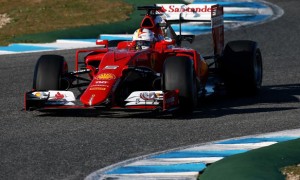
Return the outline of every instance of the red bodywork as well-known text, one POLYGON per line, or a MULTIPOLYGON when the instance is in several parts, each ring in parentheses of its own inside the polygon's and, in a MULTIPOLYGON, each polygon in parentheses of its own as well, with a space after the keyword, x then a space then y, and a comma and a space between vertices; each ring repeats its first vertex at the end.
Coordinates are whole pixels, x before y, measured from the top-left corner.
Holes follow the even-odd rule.
MULTIPOLYGON (((77 50, 76 55, 75 72, 79 73, 74 75, 78 77, 82 67, 79 67, 80 62, 84 64, 84 69, 88 74, 90 82, 80 96, 80 100, 84 107, 102 106, 108 104, 110 108, 119 107, 125 107, 123 102, 120 102, 120 94, 124 93, 120 91, 120 83, 124 82, 125 74, 134 67, 142 67, 142 71, 149 69, 157 74, 161 77, 163 73, 164 62, 167 58, 177 56, 185 56, 193 62, 193 66, 198 85, 197 84, 198 90, 204 89, 208 76, 208 67, 207 63, 197 51, 192 49, 184 48, 176 46, 178 37, 172 29, 171 30, 166 38, 166 36, 164 27, 158 26, 155 22, 155 16, 148 13, 141 22, 140 28, 147 28, 154 32, 156 37, 165 37, 163 40, 157 40, 149 49, 143 50, 137 49, 134 41, 122 41, 118 43, 116 47, 108 47, 109 42, 106 40, 97 40, 96 44, 103 47, 91 50, 77 50), (87 54, 82 62, 79 57, 80 54, 87 54)), ((223 19, 219 19, 223 14, 223 8, 220 6, 212 6, 212 24, 214 45, 215 55, 220 55, 223 49, 224 40, 223 35, 223 19)), ((164 91, 163 94, 161 108, 165 110, 178 106, 178 97, 179 91, 175 89, 170 91, 164 91)), ((125 106, 128 108, 140 108, 155 109, 157 105, 148 105, 125 106)), ((138 81, 136 86, 140 86, 144 81, 138 81)), ((159 90, 163 91, 163 87, 159 90)), ((126 100, 123 96, 122 100, 126 100)), ((45 109, 49 107, 41 107, 45 109)), ((136 85, 130 85, 134 87, 136 85)))
MULTIPOLYGON (((88 67, 90 66, 88 64, 95 61, 99 61, 99 65, 98 70, 91 68, 90 76, 92 80, 91 82, 79 100, 85 105, 90 106, 98 105, 105 101, 111 94, 113 88, 116 83, 123 75, 123 71, 127 69, 130 66, 138 67, 136 66, 147 67, 152 69, 158 73, 162 73, 162 69, 163 65, 165 59, 171 56, 186 56, 193 60, 196 74, 199 80, 205 81, 207 74, 207 65, 205 61, 200 59, 200 55, 195 50, 180 48, 173 48, 174 43, 173 41, 169 42, 165 41, 156 42, 154 47, 144 50, 135 50, 133 42, 120 42, 117 48, 106 48, 102 50, 92 52, 99 52, 95 55, 91 55, 86 57, 85 61, 88 67), (122 47, 123 44, 126 44, 126 47, 122 47)), ((78 50, 77 53, 77 58, 79 53, 86 52, 85 50, 78 50)), ((78 59, 75 61, 78 62, 78 59)))

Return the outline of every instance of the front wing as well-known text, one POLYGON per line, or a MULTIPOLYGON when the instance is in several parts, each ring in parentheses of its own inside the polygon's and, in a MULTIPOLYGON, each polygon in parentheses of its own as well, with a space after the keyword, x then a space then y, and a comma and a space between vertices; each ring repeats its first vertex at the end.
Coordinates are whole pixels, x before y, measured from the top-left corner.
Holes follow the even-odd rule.
POLYGON ((75 96, 72 91, 54 91, 51 90, 47 91, 32 91, 25 93, 25 111, 32 110, 36 110, 59 109, 85 109, 105 107, 107 110, 107 107, 112 108, 138 109, 143 109, 154 110, 158 109, 164 111, 168 111, 173 110, 178 108, 179 103, 178 96, 179 92, 178 90, 166 91, 137 91, 133 92, 126 98, 124 103, 125 105, 121 107, 113 104, 109 105, 100 104, 96 106, 91 106, 77 105, 75 96))

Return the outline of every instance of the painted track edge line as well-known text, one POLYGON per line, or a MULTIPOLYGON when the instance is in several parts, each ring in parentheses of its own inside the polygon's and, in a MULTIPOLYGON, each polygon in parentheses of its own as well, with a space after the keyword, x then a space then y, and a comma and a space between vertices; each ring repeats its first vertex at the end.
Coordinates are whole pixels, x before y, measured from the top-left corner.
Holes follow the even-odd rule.
POLYGON ((187 149, 199 146, 207 145, 211 145, 221 141, 233 140, 238 139, 254 137, 269 137, 278 136, 278 134, 287 135, 287 134, 292 137, 299 137, 300 135, 300 129, 289 129, 291 130, 286 130, 273 132, 265 133, 259 133, 251 135, 237 137, 225 139, 222 139, 214 141, 201 143, 192 145, 184 146, 176 148, 166 150, 152 153, 145 155, 129 159, 125 160, 115 164, 110 165, 93 172, 87 176, 84 180, 93 180, 100 176, 98 175, 103 175, 103 173, 114 168, 124 166, 124 165, 132 163, 136 161, 146 159, 146 158, 160 154, 167 153, 173 151, 177 151, 185 149, 187 149))

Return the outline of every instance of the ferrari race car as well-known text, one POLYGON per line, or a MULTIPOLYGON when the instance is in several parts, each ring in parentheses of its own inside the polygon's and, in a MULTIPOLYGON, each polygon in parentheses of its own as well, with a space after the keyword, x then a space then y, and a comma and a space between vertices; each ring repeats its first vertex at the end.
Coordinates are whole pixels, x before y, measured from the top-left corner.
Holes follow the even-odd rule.
POLYGON ((70 72, 64 57, 57 55, 42 55, 38 60, 35 68, 33 82, 33 90, 25 93, 25 110, 39 110, 73 108, 99 108, 110 109, 115 108, 156 110, 167 111, 178 111, 186 113, 192 112, 203 96, 209 94, 211 90, 216 91, 221 87, 230 93, 249 94, 255 94, 259 89, 262 83, 262 58, 260 50, 256 42, 245 40, 231 41, 224 46, 223 6, 217 5, 198 5, 160 4, 159 5, 138 7, 138 10, 145 10, 146 14, 143 19, 138 30, 134 33, 132 41, 119 41, 115 47, 109 47, 110 41, 97 39, 96 43, 100 47, 86 50, 77 50, 74 70, 70 72), (214 53, 210 56, 205 56, 193 49, 181 47, 183 41, 193 42, 194 35, 184 35, 181 30, 181 24, 187 22, 202 22, 211 24, 214 53), (174 31, 171 24, 179 24, 179 34, 174 31), (215 87, 208 89, 207 84, 213 79, 215 87))

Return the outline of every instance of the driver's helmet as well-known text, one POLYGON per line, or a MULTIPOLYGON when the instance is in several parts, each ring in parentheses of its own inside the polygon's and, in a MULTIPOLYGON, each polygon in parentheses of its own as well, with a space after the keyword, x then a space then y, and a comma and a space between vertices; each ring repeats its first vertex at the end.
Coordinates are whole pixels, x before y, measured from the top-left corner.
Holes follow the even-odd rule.
POLYGON ((133 35, 133 41, 137 42, 136 43, 137 50, 138 49, 147 49, 151 46, 154 41, 154 34, 151 30, 143 28, 140 28, 136 30, 133 35))

